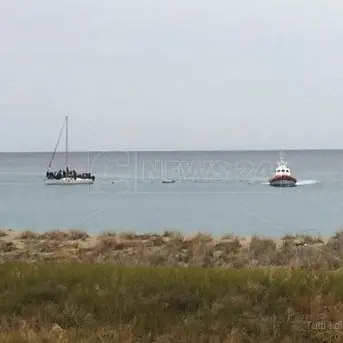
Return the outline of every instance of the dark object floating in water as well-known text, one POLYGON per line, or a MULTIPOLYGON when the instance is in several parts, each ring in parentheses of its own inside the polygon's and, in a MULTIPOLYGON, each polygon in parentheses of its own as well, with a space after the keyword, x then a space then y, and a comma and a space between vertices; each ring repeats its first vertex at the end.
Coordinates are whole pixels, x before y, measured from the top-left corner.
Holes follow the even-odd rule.
POLYGON ((167 184, 171 183, 175 183, 175 180, 164 180, 161 182, 167 184))

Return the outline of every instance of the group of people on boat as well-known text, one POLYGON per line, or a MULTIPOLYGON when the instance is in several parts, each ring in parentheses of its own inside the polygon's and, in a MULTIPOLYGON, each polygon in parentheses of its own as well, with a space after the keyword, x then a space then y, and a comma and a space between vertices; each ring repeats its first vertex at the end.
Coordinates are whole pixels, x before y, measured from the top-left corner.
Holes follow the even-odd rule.
POLYGON ((92 179, 93 181, 95 180, 95 176, 90 173, 78 173, 74 170, 69 170, 68 166, 65 171, 61 169, 57 171, 52 171, 48 170, 46 173, 46 178, 49 179, 54 179, 59 180, 63 178, 69 178, 78 179, 76 178, 83 179, 92 179))

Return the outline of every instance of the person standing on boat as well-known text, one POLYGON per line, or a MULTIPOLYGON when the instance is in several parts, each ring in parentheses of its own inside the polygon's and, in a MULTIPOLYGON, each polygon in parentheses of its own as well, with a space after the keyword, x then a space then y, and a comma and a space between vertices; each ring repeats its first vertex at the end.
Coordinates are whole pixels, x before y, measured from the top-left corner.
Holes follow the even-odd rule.
POLYGON ((62 178, 62 170, 59 170, 56 176, 56 180, 57 178, 58 180, 62 178))

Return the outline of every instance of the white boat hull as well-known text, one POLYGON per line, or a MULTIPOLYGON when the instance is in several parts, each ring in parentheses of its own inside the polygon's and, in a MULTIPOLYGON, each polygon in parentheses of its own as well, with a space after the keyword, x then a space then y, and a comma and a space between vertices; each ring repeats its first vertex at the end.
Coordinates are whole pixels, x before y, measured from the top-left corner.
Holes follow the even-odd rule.
POLYGON ((95 182, 91 179, 73 178, 62 178, 60 179, 46 179, 45 182, 46 185, 89 185, 94 183, 95 182))

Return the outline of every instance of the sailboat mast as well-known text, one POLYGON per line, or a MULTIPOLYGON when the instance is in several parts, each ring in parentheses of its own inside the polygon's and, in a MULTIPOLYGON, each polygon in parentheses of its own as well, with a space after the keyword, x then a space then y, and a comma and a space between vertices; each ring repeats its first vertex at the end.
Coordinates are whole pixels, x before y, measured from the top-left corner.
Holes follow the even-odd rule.
POLYGON ((66 123, 66 145, 65 160, 65 165, 67 170, 68 166, 68 116, 65 117, 66 123))

